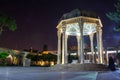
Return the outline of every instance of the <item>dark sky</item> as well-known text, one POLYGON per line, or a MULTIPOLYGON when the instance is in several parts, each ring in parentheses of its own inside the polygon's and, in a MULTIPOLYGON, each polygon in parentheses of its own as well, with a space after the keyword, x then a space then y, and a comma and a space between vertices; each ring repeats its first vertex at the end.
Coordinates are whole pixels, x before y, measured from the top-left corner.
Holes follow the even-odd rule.
POLYGON ((63 14, 69 12, 74 9, 78 8, 92 11, 97 13, 100 17, 102 21, 103 25, 103 37, 104 45, 111 46, 116 46, 120 40, 120 36, 119 38, 120 32, 115 32, 113 31, 113 27, 115 26, 114 22, 110 21, 106 16, 105 14, 108 12, 112 12, 115 11, 114 4, 118 0, 0 0, 0 11, 1 11, 12 17, 16 19, 17 27, 19 28, 15 31, 13 32, 7 31, 9 30, 4 31, 2 35, 0 37, 0 47, 3 47, 13 49, 28 49, 32 46, 35 49, 41 50, 44 44, 47 44, 49 50, 56 50, 57 48, 57 31, 56 27, 58 23, 59 20, 63 14))

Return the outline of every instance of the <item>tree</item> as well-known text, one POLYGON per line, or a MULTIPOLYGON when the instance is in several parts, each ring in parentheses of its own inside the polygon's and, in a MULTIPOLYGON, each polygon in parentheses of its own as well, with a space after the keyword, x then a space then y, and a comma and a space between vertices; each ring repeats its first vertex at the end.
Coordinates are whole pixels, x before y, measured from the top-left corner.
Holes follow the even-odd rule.
POLYGON ((1 52, 0 54, 0 58, 5 59, 6 59, 9 54, 4 52, 1 52))
POLYGON ((0 34, 2 34, 2 32, 6 29, 10 29, 8 30, 13 31, 17 29, 16 22, 13 18, 6 15, 2 13, 0 13, 0 34))
POLYGON ((48 61, 49 64, 44 65, 46 66, 50 66, 50 62, 53 61, 55 64, 57 60, 57 55, 56 55, 49 53, 47 54, 42 54, 42 60, 44 61, 48 61))
POLYGON ((6 65, 6 59, 9 54, 5 52, 1 52, 0 55, 0 65, 6 65))
POLYGON ((120 0, 118 0, 117 4, 114 5, 116 9, 116 12, 110 12, 105 15, 108 17, 108 18, 116 23, 116 27, 114 27, 114 31, 120 31, 120 0))

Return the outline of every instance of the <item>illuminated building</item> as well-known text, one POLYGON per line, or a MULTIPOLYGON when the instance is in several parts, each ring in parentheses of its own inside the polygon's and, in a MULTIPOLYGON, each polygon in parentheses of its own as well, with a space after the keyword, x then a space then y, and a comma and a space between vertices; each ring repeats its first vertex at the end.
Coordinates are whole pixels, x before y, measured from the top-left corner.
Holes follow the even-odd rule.
POLYGON ((69 13, 64 14, 61 19, 57 26, 58 32, 57 30, 58 38, 58 57, 57 64, 67 64, 68 62, 67 55, 68 57, 67 45, 67 41, 69 36, 76 36, 78 45, 78 63, 79 63, 83 64, 84 62, 84 51, 83 47, 84 39, 83 37, 88 35, 90 39, 91 47, 92 59, 92 63, 94 63, 94 48, 93 39, 95 38, 93 38, 96 33, 97 39, 98 55, 98 64, 101 64, 103 59, 102 59, 103 54, 102 52, 103 48, 102 45, 103 47, 102 40, 102 24, 100 18, 93 12, 86 11, 84 10, 76 9, 74 10, 69 13))

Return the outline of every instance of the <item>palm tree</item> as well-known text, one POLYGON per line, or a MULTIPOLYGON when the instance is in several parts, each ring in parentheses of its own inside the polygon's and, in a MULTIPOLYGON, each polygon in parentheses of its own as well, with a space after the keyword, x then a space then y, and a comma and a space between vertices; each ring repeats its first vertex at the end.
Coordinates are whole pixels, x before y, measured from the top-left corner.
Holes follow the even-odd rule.
POLYGON ((0 13, 0 34, 2 34, 2 32, 6 29, 10 29, 8 30, 13 31, 17 29, 16 23, 14 19, 13 18, 6 15, 2 13, 0 13))

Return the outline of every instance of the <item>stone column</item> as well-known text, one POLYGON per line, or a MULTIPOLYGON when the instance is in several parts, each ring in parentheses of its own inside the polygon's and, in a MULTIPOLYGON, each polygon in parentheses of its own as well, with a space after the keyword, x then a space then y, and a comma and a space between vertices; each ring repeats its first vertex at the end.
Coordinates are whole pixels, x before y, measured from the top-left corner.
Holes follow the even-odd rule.
POLYGON ((104 60, 103 53, 103 48, 102 35, 102 29, 99 30, 100 43, 100 61, 101 59, 100 63, 103 64, 104 60))
POLYGON ((67 47, 68 35, 65 34, 65 64, 69 63, 68 62, 68 48, 67 47))
POLYGON ((80 63, 80 58, 81 60, 80 53, 80 48, 81 50, 80 45, 80 36, 77 36, 77 40, 78 46, 77 44, 78 48, 78 63, 80 63))
POLYGON ((66 53, 65 48, 65 33, 66 29, 64 21, 62 24, 62 64, 65 64, 65 51, 66 53))
POLYGON ((101 28, 98 27, 97 31, 96 35, 97 33, 97 42, 98 54, 98 64, 102 64, 103 63, 102 59, 103 59, 102 55, 103 57, 102 46, 102 32, 101 28))
POLYGON ((98 55, 97 53, 98 59, 98 64, 100 64, 100 55, 99 44, 100 46, 99 41, 99 34, 98 29, 96 33, 97 43, 97 49, 98 55))
POLYGON ((83 46, 84 44, 83 31, 83 26, 84 22, 80 19, 79 18, 78 22, 80 30, 80 40, 81 38, 80 42, 80 46, 81 50, 80 48, 80 55, 81 59, 80 62, 81 60, 80 64, 83 64, 84 62, 84 50, 83 46))
POLYGON ((94 33, 92 33, 89 35, 90 39, 91 47, 92 59, 92 63, 95 63, 94 58, 94 47, 93 43, 94 33))
POLYGON ((57 59, 57 64, 60 64, 61 62, 61 33, 59 29, 57 33, 58 35, 58 46, 57 59))

